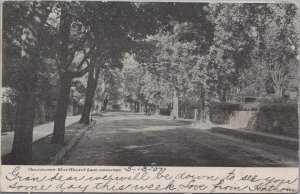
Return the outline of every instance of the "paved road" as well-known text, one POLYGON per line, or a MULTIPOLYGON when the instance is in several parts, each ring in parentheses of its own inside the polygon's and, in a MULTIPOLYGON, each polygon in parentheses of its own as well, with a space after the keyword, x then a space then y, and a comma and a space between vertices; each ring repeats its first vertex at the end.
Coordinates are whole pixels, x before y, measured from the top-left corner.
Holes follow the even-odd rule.
POLYGON ((297 150, 292 150, 276 146, 267 145, 262 142, 253 142, 226 135, 213 133, 208 130, 191 127, 191 121, 172 121, 163 116, 157 117, 140 115, 131 113, 105 113, 103 117, 98 117, 96 126, 87 132, 62 160, 61 164, 68 165, 138 165, 142 166, 147 165, 172 166, 227 166, 246 167, 255 166, 259 167, 270 166, 298 166, 297 150))
MULTIPOLYGON (((52 133, 53 132, 54 122, 50 122, 50 123, 45 124, 34 127, 33 132, 33 142, 34 142, 52 133)), ((1 134, 1 156, 2 156, 11 152, 12 147, 13 143, 14 132, 12 131, 13 132, 8 132, 1 134)), ((79 121, 80 117, 80 115, 76 115, 78 116, 68 116, 66 120, 66 124, 64 125, 68 126, 74 123, 75 122, 79 121)))

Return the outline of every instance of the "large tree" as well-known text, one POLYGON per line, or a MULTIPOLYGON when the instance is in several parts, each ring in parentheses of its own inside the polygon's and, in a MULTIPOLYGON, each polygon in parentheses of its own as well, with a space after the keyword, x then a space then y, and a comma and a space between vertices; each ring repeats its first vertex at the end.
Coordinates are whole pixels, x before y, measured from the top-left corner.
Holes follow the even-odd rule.
POLYGON ((297 72, 297 63, 296 59, 297 53, 297 42, 298 40, 296 30, 296 6, 293 4, 271 4, 257 7, 258 12, 267 13, 259 15, 256 19, 257 22, 255 28, 258 33, 256 33, 256 46, 251 55, 254 64, 251 70, 255 71, 259 75, 256 79, 267 93, 273 95, 274 99, 279 100, 283 100, 284 96, 289 84, 289 76, 295 76, 293 72, 297 72))
POLYGON ((85 21, 86 25, 90 26, 91 30, 95 37, 96 51, 91 61, 91 66, 89 69, 89 74, 86 92, 86 97, 82 115, 80 122, 87 124, 89 123, 89 116, 92 106, 92 104, 96 89, 100 72, 104 69, 110 69, 121 68, 122 65, 121 60, 123 54, 133 48, 134 42, 131 36, 133 36, 132 32, 136 27, 135 22, 132 18, 136 15, 136 5, 132 3, 116 2, 94 2, 86 5, 86 9, 91 17, 85 21), (110 31, 113 30, 113 33, 110 31))
POLYGON ((41 42, 40 42, 43 32, 44 26, 51 11, 54 3, 48 2, 6 2, 4 5, 4 36, 6 37, 6 41, 11 41, 18 47, 15 47, 14 54, 18 53, 16 60, 15 73, 17 73, 15 78, 13 87, 17 90, 17 97, 16 101, 17 105, 15 123, 15 131, 12 151, 10 156, 11 158, 11 164, 31 164, 32 160, 32 139, 34 119, 36 96, 36 91, 38 78, 41 71, 42 61, 40 57, 41 42), (14 14, 18 14, 19 21, 12 21, 10 16, 17 16, 14 14))
POLYGON ((208 13, 207 18, 213 26, 213 39, 206 53, 198 58, 198 63, 194 66, 192 74, 193 82, 191 93, 198 92, 200 98, 198 101, 201 111, 198 118, 202 124, 209 122, 209 105, 214 102, 224 102, 229 95, 233 88, 236 88, 240 86, 239 80, 241 73, 251 65, 250 52, 254 45, 253 34, 253 18, 255 13, 253 5, 249 4, 222 4, 210 4, 205 8, 208 13))
POLYGON ((59 74, 59 82, 60 92, 57 104, 55 117, 53 134, 52 139, 52 143, 57 144, 64 144, 65 126, 65 122, 70 96, 70 92, 72 80, 77 77, 81 77, 89 71, 90 58, 93 54, 95 49, 94 44, 90 43, 90 40, 93 40, 93 37, 88 29, 84 27, 81 20, 83 16, 81 15, 82 7, 83 2, 64 2, 58 4, 59 8, 59 23, 57 47, 57 67, 59 74))
MULTIPOLYGON (((145 78, 146 69, 142 67, 140 63, 139 63, 135 60, 134 55, 130 55, 129 53, 126 53, 122 61, 123 65, 122 74, 122 87, 121 89, 123 94, 123 98, 126 99, 127 102, 131 102, 135 112, 140 112, 142 108, 142 103, 146 102, 145 101, 145 95, 142 91, 142 89, 145 84, 144 82, 145 78)), ((150 82, 146 83, 150 85, 150 82)))
POLYGON ((181 93, 187 86, 190 81, 190 76, 189 69, 195 65, 198 56, 195 52, 198 47, 196 41, 188 39, 186 35, 191 32, 191 26, 186 23, 181 24, 177 22, 172 22, 172 30, 165 32, 162 30, 155 35, 149 36, 146 41, 151 42, 155 45, 155 49, 156 51, 152 53, 152 57, 147 57, 149 61, 146 61, 146 64, 148 71, 161 76, 159 79, 168 84, 172 89, 172 108, 171 117, 176 120, 179 116, 179 98, 181 97, 181 93))
MULTIPOLYGON (((188 90, 194 87, 191 81, 191 70, 196 61, 196 59, 208 53, 213 39, 213 26, 206 16, 209 13, 204 9, 206 4, 192 3, 168 3, 164 4, 155 3, 151 3, 144 5, 144 8, 156 13, 156 18, 158 21, 160 31, 155 35, 153 40, 148 42, 149 48, 144 49, 144 53, 138 54, 138 58, 142 58, 142 62, 147 61, 146 65, 153 69, 159 70, 155 72, 151 70, 153 75, 159 75, 161 70, 162 69, 155 67, 160 65, 167 69, 169 65, 162 65, 162 63, 168 64, 172 64, 170 70, 163 74, 173 76, 173 78, 169 77, 166 82, 166 77, 155 79, 160 80, 159 83, 168 84, 173 89, 172 116, 174 119, 178 117, 178 108, 180 104, 185 105, 189 104, 189 97, 185 95, 188 90), (152 43, 155 46, 151 46, 152 43)), ((198 92, 194 92, 198 97, 194 97, 199 99, 198 92)))

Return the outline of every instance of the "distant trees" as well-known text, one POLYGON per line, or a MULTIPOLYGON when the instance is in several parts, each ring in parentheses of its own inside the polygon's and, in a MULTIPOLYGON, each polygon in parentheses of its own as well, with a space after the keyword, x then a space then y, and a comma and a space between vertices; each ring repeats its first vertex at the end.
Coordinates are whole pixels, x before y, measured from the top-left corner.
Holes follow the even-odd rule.
POLYGON ((100 79, 98 79, 98 82, 95 93, 95 101, 97 104, 98 110, 96 111, 105 111, 107 107, 108 101, 112 91, 113 94, 116 91, 113 89, 117 88, 113 85, 117 83, 115 82, 114 81, 115 76, 111 70, 109 69, 104 69, 104 70, 100 72, 100 79))
POLYGON ((267 93, 273 94, 275 100, 281 100, 283 99, 289 83, 288 77, 294 74, 293 72, 298 72, 296 59, 298 46, 297 41, 298 41, 295 23, 296 13, 296 7, 292 4, 272 4, 264 7, 264 11, 266 11, 270 14, 256 18, 262 22, 257 22, 256 27, 258 31, 257 36, 256 46, 252 53, 252 58, 254 62, 253 68, 259 69, 258 70, 261 80, 267 89, 267 93))
POLYGON ((191 83, 190 77, 192 68, 196 64, 198 56, 194 53, 197 47, 196 41, 186 39, 186 34, 190 32, 190 27, 187 23, 181 24, 175 22, 169 26, 172 26, 169 31, 164 31, 161 29, 157 34, 147 37, 142 44, 145 44, 144 51, 135 56, 127 56, 123 62, 126 64, 123 71, 125 78, 124 85, 125 91, 135 99, 132 100, 142 102, 146 104, 150 103, 155 105, 157 111, 159 110, 159 106, 162 101, 172 103, 172 118, 177 120, 179 109, 179 98, 183 100, 185 92, 191 83), (173 97, 168 102, 169 97, 173 97))
POLYGON ((162 29, 155 35, 149 37, 144 41, 147 52, 137 54, 136 58, 146 67, 144 75, 151 74, 150 79, 163 80, 172 90, 172 118, 178 117, 178 104, 192 104, 202 111, 197 118, 205 122, 208 115, 208 105, 213 102, 223 102, 233 93, 237 93, 248 88, 253 88, 252 92, 256 93, 265 87, 269 94, 273 94, 281 100, 287 85, 287 78, 289 74, 289 70, 294 69, 296 53, 296 46, 297 39, 295 31, 295 6, 291 4, 269 5, 239 4, 210 4, 204 8, 206 12, 206 20, 202 20, 202 24, 207 26, 213 36, 199 28, 197 21, 192 21, 188 24, 184 23, 184 18, 176 18, 162 29), (206 23, 207 19, 213 25, 213 31, 206 23))
POLYGON ((139 112, 143 105, 146 99, 145 98, 145 93, 142 92, 142 89, 145 83, 145 74, 146 70, 142 67, 140 63, 139 63, 135 60, 134 55, 130 55, 129 53, 126 53, 122 61, 123 65, 122 73, 121 75, 122 77, 121 90, 124 100, 132 103, 133 111, 138 112, 139 112))
MULTIPOLYGON (((164 81, 169 83, 169 85, 172 89, 172 111, 171 115, 172 119, 177 119, 179 111, 179 99, 181 92, 186 88, 190 81, 190 74, 189 69, 195 65, 197 56, 193 52, 197 46, 195 41, 190 41, 185 39, 185 35, 190 32, 190 25, 183 23, 184 24, 175 23, 171 24, 172 28, 169 32, 165 32, 161 31, 157 34, 153 36, 148 37, 148 41, 152 41, 156 43, 157 54, 158 55, 154 56, 157 63, 153 65, 149 62, 147 68, 156 68, 155 72, 160 75, 160 79, 164 81)), ((155 71, 150 69, 153 73, 155 71)))

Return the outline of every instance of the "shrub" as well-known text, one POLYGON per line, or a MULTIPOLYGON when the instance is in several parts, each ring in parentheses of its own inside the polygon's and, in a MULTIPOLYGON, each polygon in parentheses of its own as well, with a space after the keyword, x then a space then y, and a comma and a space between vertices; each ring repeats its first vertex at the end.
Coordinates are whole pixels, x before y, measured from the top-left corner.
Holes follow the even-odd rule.
POLYGON ((2 133, 3 132, 5 132, 13 130, 15 125, 14 120, 16 112, 16 106, 10 103, 2 103, 1 116, 2 133))
POLYGON ((118 104, 113 104, 112 107, 113 110, 119 110, 120 109, 120 105, 118 104))
POLYGON ((245 103, 241 104, 241 109, 245 111, 254 111, 259 109, 260 105, 260 103, 256 102, 252 103, 245 103))
POLYGON ((164 115, 169 116, 171 113, 171 109, 169 108, 160 108, 160 115, 164 115))
POLYGON ((230 119, 235 113, 237 111, 241 110, 241 105, 237 103, 214 103, 216 104, 211 104, 209 108, 210 108, 210 120, 214 123, 220 124, 224 124, 228 122, 230 119))
POLYGON ((298 107, 297 103, 272 103, 268 104, 261 104, 260 106, 260 110, 263 111, 280 112, 291 112, 295 114, 299 113, 298 112, 298 107))
POLYGON ((240 104, 236 103, 228 103, 224 102, 226 103, 217 103, 211 104, 209 108, 212 109, 225 110, 230 112, 233 111, 237 111, 242 110, 242 106, 240 104))
POLYGON ((254 124, 255 131, 256 130, 275 134, 285 135, 293 137, 298 137, 298 133, 299 123, 298 116, 297 111, 298 113, 298 108, 296 103, 275 103, 271 104, 265 104, 261 105, 259 110, 257 111, 256 116, 256 120, 254 124))

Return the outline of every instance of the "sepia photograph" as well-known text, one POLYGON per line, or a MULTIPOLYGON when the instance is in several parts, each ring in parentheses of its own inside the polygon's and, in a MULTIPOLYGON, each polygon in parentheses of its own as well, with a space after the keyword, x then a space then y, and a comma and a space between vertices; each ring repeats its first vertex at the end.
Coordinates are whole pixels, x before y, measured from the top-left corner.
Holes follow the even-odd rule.
POLYGON ((298 167, 299 129, 298 109, 299 87, 299 7, 293 3, 248 3, 162 2, 40 1, 7 1, 2 4, 2 44, 1 161, 2 165, 106 166, 185 167, 294 167, 298 167))

